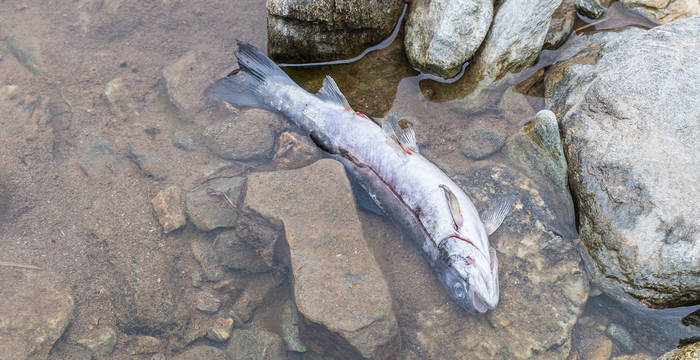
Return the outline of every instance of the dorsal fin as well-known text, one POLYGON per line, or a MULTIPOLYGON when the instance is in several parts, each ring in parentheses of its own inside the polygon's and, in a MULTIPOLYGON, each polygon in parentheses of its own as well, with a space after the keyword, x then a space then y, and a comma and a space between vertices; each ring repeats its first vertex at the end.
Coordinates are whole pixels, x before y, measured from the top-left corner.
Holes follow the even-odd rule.
POLYGON ((316 94, 316 96, 323 100, 342 105, 349 110, 351 108, 347 100, 340 90, 335 82, 331 77, 327 75, 324 79, 321 87, 316 94))
POLYGON ((382 130, 386 136, 396 139, 405 151, 417 153, 418 152, 418 148, 413 127, 411 122, 405 119, 404 120, 400 114, 390 111, 382 121, 382 130))
POLYGON ((449 209, 451 213, 455 229, 455 230, 459 230, 462 226, 464 221, 460 206, 457 198, 451 190, 444 184, 440 184, 439 187, 444 191, 448 205, 449 209))

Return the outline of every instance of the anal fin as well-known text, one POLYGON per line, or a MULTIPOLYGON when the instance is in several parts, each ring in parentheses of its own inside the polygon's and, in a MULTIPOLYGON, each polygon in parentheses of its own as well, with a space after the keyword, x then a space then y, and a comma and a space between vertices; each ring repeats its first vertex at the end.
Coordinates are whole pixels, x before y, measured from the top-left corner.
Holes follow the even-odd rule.
POLYGON ((482 212, 480 217, 484 224, 488 235, 493 234, 500 226, 503 222, 507 214, 510 212, 511 208, 515 201, 515 196, 510 194, 496 197, 491 203, 489 208, 482 212))

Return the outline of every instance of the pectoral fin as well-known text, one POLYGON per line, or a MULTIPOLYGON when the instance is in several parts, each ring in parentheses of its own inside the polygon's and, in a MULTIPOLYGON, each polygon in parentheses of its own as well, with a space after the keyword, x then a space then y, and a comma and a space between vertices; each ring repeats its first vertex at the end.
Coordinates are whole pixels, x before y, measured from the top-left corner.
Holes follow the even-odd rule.
POLYGON ((482 213, 481 218, 485 226, 488 235, 492 234, 499 228, 515 201, 515 197, 509 194, 497 197, 492 202, 489 208, 482 213))
POLYGON ((440 188, 444 191, 450 212, 451 213, 455 230, 459 230, 462 227, 464 219, 457 199, 453 192, 445 185, 441 184, 440 188))

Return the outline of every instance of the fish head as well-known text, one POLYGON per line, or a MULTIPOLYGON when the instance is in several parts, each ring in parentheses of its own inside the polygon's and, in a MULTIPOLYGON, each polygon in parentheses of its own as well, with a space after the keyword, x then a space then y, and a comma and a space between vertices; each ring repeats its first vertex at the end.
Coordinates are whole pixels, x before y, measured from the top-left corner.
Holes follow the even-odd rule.
POLYGON ((495 308, 499 301, 498 263, 495 251, 492 247, 485 253, 470 245, 460 238, 451 237, 442 241, 439 247, 440 259, 446 266, 442 280, 451 297, 466 310, 472 313, 484 313, 495 308))

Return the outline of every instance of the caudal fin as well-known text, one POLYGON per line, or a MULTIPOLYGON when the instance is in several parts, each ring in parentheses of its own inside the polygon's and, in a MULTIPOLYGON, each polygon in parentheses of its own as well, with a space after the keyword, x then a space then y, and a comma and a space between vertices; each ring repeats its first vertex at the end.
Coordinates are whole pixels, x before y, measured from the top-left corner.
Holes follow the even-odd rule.
POLYGON ((204 96, 219 101, 224 101, 230 104, 272 110, 269 105, 264 102, 264 92, 268 85, 276 83, 286 83, 293 82, 282 69, 263 53, 253 46, 243 42, 238 42, 239 49, 234 53, 241 69, 234 75, 218 80, 204 91, 204 96))

